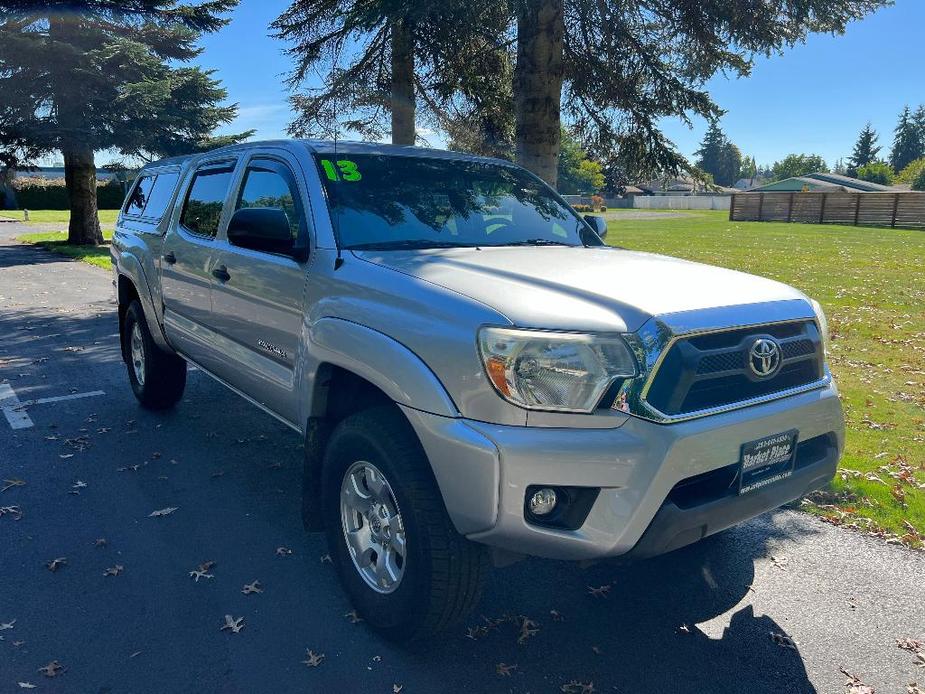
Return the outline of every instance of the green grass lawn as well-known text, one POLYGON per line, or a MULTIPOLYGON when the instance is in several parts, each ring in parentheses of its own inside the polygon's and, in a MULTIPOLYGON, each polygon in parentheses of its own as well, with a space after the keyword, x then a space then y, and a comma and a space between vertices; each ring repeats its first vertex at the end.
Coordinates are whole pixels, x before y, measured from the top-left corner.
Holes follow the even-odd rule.
MULTIPOLYGON (((110 253, 108 243, 98 247, 74 246, 67 244, 67 231, 43 231, 19 235, 17 241, 39 245, 49 250, 93 265, 105 269, 110 269, 110 253)), ((61 224, 64 229, 69 222, 70 214, 68 210, 29 210, 30 223, 45 224, 61 224)), ((107 228, 115 226, 119 210, 98 210, 99 221, 103 227, 103 236, 106 241, 111 239, 111 231, 107 228)), ((0 211, 0 216, 22 219, 23 215, 22 211, 0 211)))
MULTIPOLYGON (((29 210, 30 222, 41 223, 60 223, 66 225, 69 221, 70 214, 68 210, 29 210)), ((115 224, 119 211, 120 210, 99 210, 98 213, 101 225, 106 225, 111 226, 115 224)), ((0 215, 19 220, 23 220, 23 211, 19 210, 2 210, 0 215)))
POLYGON ((907 545, 922 547, 925 530, 925 232, 847 226, 730 222, 726 212, 691 212, 679 218, 628 219, 609 213, 608 243, 633 249, 657 252, 749 272, 789 283, 820 301, 826 310, 832 335, 830 362, 840 389, 848 423, 846 452, 831 492, 815 494, 807 508, 834 523, 848 525, 879 534, 900 536, 907 545))
MULTIPOLYGON (((21 242, 39 245, 49 250, 93 265, 107 270, 111 269, 109 244, 98 246, 76 246, 67 244, 67 232, 38 232, 20 235, 17 240, 21 242)), ((111 239, 111 231, 103 230, 103 236, 107 241, 111 239)))

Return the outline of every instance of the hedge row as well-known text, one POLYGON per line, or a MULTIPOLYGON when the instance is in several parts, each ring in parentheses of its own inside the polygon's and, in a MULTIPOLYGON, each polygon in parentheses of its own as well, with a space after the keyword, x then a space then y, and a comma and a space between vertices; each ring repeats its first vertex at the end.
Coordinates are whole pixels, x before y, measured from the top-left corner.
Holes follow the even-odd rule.
MULTIPOLYGON (((66 210, 70 207, 64 180, 60 179, 49 179, 34 177, 15 178, 12 185, 18 209, 33 209, 66 210)), ((97 203, 99 209, 118 209, 122 205, 125 195, 122 185, 117 181, 110 181, 104 184, 99 184, 97 188, 97 203)))

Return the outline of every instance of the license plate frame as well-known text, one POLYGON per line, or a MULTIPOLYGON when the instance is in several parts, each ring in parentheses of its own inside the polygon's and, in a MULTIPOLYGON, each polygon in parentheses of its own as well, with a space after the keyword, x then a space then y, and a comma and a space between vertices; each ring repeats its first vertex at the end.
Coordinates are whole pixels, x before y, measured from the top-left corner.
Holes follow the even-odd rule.
POLYGON ((799 433, 797 429, 793 429, 756 439, 742 444, 740 449, 739 472, 739 496, 752 493, 790 477, 794 470, 799 433))

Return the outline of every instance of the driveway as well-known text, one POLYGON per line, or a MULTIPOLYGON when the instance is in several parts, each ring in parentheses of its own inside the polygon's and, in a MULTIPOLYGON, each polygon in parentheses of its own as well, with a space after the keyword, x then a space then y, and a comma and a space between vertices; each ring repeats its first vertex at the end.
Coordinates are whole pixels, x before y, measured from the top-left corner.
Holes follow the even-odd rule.
POLYGON ((925 639, 925 556, 788 511, 778 511, 668 556, 630 566, 601 563, 588 566, 531 559, 494 572, 480 606, 468 624, 416 648, 393 647, 356 622, 333 573, 323 538, 302 533, 299 517, 300 437, 195 370, 179 407, 165 414, 140 410, 131 394, 120 359, 109 273, 10 241, 25 226, 0 224, 0 480, 0 508, 0 672, 0 692, 22 691, 20 682, 51 692, 628 692, 845 692, 846 671, 879 692, 904 693, 912 681, 925 685, 925 670, 895 639, 925 639), (244 621, 239 633, 221 629, 227 615, 244 621), (63 667, 53 679, 38 671, 54 660, 63 667), (308 649, 323 657, 314 668, 306 664, 308 649), (242 592, 255 581, 260 592, 242 592))

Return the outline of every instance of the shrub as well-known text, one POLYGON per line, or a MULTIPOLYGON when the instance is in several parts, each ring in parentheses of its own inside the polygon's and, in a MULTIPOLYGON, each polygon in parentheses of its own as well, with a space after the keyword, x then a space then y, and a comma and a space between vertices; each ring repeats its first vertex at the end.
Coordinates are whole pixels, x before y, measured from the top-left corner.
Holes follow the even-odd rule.
POLYGON ((913 190, 918 191, 925 191, 925 166, 923 166, 916 177, 913 181, 911 186, 913 190))
POLYGON ((599 195, 592 195, 591 199, 593 208, 598 209, 602 207, 604 203, 604 198, 599 195))
POLYGON ((857 178, 866 181, 883 185, 889 185, 893 182, 894 173, 892 167, 885 162, 880 161, 876 161, 857 168, 857 178))
POLYGON ((925 172, 925 157, 922 157, 913 161, 898 173, 895 179, 897 182, 904 183, 913 183, 923 170, 925 172))
MULTIPOLYGON (((38 177, 17 177, 12 183, 17 205, 21 209, 38 209, 67 210, 70 206, 64 179, 50 179, 38 177)), ((120 207, 124 198, 124 192, 121 184, 117 181, 113 180, 105 183, 98 182, 97 195, 98 209, 116 209, 120 207)))

